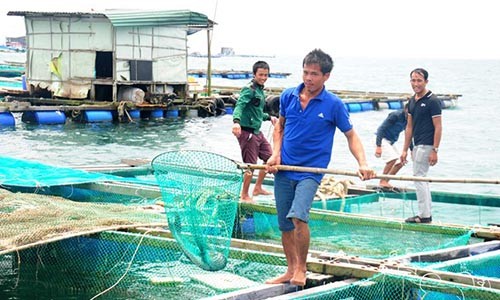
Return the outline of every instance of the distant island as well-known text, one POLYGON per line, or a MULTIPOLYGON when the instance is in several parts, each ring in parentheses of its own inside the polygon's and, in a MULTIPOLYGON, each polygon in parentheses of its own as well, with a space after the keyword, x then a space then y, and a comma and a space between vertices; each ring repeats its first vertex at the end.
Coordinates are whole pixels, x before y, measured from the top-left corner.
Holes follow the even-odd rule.
MULTIPOLYGON (((211 55, 212 58, 231 57, 257 57, 272 58, 276 57, 273 55, 265 56, 265 55, 245 54, 236 54, 233 48, 229 47, 222 47, 220 53, 211 55)), ((194 57, 208 57, 208 55, 207 54, 203 54, 199 52, 194 52, 189 54, 189 56, 194 57)))

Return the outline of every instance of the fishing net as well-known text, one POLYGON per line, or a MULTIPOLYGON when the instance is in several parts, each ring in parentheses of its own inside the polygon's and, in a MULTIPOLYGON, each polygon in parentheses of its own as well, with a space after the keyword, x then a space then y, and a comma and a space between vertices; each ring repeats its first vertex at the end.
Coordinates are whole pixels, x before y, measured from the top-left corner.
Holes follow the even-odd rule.
POLYGON ((232 160, 214 153, 199 151, 175 151, 164 153, 154 158, 151 163, 161 191, 168 223, 170 230, 188 258, 194 263, 205 270, 214 271, 221 270, 226 266, 229 249, 239 198, 242 181, 242 171, 232 160))
POLYGON ((27 193, 14 193, 0 188, 0 254, 12 252, 35 245, 66 238, 104 230, 151 225, 164 226, 166 222, 162 213, 151 206, 133 205, 127 205, 115 203, 88 203, 71 201, 60 197, 27 193))
MULTIPOLYGON (((77 172, 42 166, 43 171, 29 171, 38 168, 36 164, 13 163, 11 168, 1 164, 6 175, 0 178, 0 183, 12 190, 28 190, 46 194, 64 194, 66 198, 53 196, 0 190, 0 299, 93 299, 103 294, 103 299, 200 299, 208 297, 231 298, 222 294, 230 291, 239 292, 248 287, 251 294, 268 279, 284 273, 287 268, 281 245, 281 234, 278 229, 275 206, 238 203, 242 174, 235 163, 216 154, 199 151, 167 152, 154 159, 153 164, 160 187, 133 183, 132 179, 77 172)), ((478 240, 472 236, 474 227, 439 224, 406 224, 400 220, 356 214, 355 208, 374 202, 364 197, 358 202, 347 197, 334 202, 343 213, 325 210, 325 203, 330 210, 330 202, 319 201, 320 206, 311 210, 311 261, 328 253, 349 261, 349 274, 330 272, 329 265, 322 268, 321 275, 339 280, 371 277, 357 274, 354 267, 365 258, 371 263, 364 268, 370 271, 372 262, 382 263, 408 254, 465 245, 478 240)), ((397 271, 420 270, 437 275, 430 279, 419 271, 416 276, 382 274, 338 288, 325 284, 322 292, 315 292, 312 284, 308 296, 288 295, 288 299, 462 299, 492 300, 499 298, 498 281, 498 251, 457 260, 449 260, 423 266, 398 264, 397 271), (443 272, 470 274, 470 281, 458 283, 436 277, 443 272)), ((310 272, 318 272, 312 263, 307 265, 310 272)))
POLYGON ((480 286, 468 286, 450 282, 428 278, 408 275, 378 274, 368 279, 349 284, 339 287, 332 287, 324 286, 315 293, 313 289, 307 293, 295 296, 293 294, 288 296, 287 299, 328 300, 357 299, 377 299, 398 300, 403 299, 414 300, 456 300, 460 299, 479 300, 490 300, 499 299, 500 292, 497 290, 480 286))
POLYGON ((475 276, 479 276, 497 279, 500 279, 500 250, 496 250, 487 253, 475 255, 458 259, 453 259, 432 264, 426 267, 431 269, 447 271, 457 273, 469 274, 475 276))
MULTIPOLYGON (((408 224, 401 220, 393 220, 385 218, 369 217, 361 215, 342 213, 318 209, 311 209, 309 224, 311 237, 310 250, 317 251, 339 252, 364 257, 383 259, 413 253, 465 245, 469 243, 473 232, 470 228, 450 227, 444 225, 408 224)), ((278 228, 275 206, 242 203, 238 221, 239 227, 237 232, 241 237, 261 242, 281 244, 281 233, 278 228)))
POLYGON ((138 233, 107 231, 85 236, 69 238, 0 255, 0 299, 36 299, 40 300, 63 299, 111 299, 115 300, 174 299, 202 299, 245 288, 254 288, 262 284, 271 276, 277 276, 286 270, 284 258, 280 255, 242 249, 231 249, 226 269, 214 272, 202 270, 188 259, 175 239, 158 236, 147 228, 138 233))

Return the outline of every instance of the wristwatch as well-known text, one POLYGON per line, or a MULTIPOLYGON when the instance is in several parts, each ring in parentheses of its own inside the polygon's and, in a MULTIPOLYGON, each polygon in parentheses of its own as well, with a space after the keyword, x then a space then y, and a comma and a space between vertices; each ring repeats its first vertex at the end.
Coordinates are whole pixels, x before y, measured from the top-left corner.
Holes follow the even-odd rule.
POLYGON ((438 153, 438 149, 439 148, 435 147, 433 149, 434 152, 438 153))

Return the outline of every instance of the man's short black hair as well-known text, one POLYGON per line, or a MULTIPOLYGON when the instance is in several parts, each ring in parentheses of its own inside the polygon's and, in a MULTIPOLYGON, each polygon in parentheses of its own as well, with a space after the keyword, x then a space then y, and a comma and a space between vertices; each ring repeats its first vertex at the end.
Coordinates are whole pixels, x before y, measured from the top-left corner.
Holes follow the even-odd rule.
POLYGON ((421 68, 417 68, 413 70, 410 73, 410 78, 412 74, 415 73, 419 74, 424 77, 425 80, 428 80, 428 73, 425 69, 421 68))
POLYGON ((255 75, 258 69, 260 68, 270 70, 269 64, 267 62, 263 61, 258 61, 254 63, 253 68, 253 74, 255 75))
POLYGON ((330 55, 324 52, 320 49, 315 49, 313 50, 307 54, 303 60, 303 66, 311 64, 318 64, 320 67, 321 71, 323 74, 330 73, 332 70, 334 65, 333 60, 330 55))

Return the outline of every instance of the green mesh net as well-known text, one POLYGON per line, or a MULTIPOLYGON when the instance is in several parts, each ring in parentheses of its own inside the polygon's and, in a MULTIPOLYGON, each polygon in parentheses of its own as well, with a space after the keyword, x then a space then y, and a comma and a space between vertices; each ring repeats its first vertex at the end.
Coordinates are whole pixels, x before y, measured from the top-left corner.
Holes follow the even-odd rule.
POLYGON ((239 289, 252 288, 262 285, 269 276, 276 276, 286 270, 284 259, 280 256, 256 251, 232 249, 224 270, 214 272, 202 270, 186 258, 178 243, 172 239, 154 235, 146 229, 142 233, 135 233, 108 231, 86 236, 71 238, 0 255, 0 299, 111 299, 115 300, 136 299, 201 299, 222 294, 239 289))
MULTIPOLYGON (((382 259, 423 251, 440 249, 457 246, 465 245, 471 241, 472 231, 466 228, 447 227, 443 225, 411 224, 389 219, 366 218, 361 215, 345 214, 331 211, 312 209, 309 224, 311 237, 310 250, 320 251, 339 252, 351 255, 382 259)), ((242 203, 239 215, 240 231, 242 237, 261 242, 281 244, 281 234, 278 227, 275 207, 242 203)))
POLYGON ((500 291, 488 288, 476 286, 466 286, 450 282, 443 281, 432 278, 419 277, 408 275, 378 274, 371 278, 335 288, 324 287, 315 293, 313 289, 307 293, 292 295, 286 299, 328 300, 364 299, 383 300, 381 299, 396 300, 462 300, 466 299, 471 300, 490 300, 499 299, 500 291))
POLYGON ((496 250, 487 253, 475 255, 467 257, 445 261, 426 266, 431 269, 466 274, 474 276, 479 276, 497 279, 496 280, 500 279, 500 250, 496 250))
POLYGON ((226 266, 230 242, 239 199, 243 173, 233 161, 220 155, 208 152, 198 151, 173 151, 161 154, 153 159, 152 166, 161 191, 168 223, 171 231, 186 255, 194 263, 205 270, 214 271, 221 270, 226 266))
MULTIPOLYGON (((93 299, 98 296, 103 299, 199 299, 215 296, 223 299, 225 293, 261 288, 265 280, 285 273, 286 261, 281 251, 281 239, 274 205, 238 204, 242 174, 233 161, 215 154, 198 151, 181 151, 161 154, 153 162, 160 188, 138 184, 115 185, 111 182, 136 180, 74 171, 40 165, 40 171, 36 164, 25 165, 18 161, 0 166, 0 183, 12 190, 28 190, 36 193, 13 193, 0 188, 0 299, 93 299), (17 173, 25 167, 26 177, 17 173), (163 199, 163 206, 157 205, 159 199, 163 199), (60 195, 64 198, 39 194, 60 195), (171 231, 167 232, 166 218, 171 231)), ((370 200, 363 198, 356 203, 347 198, 344 204, 344 214, 316 207, 311 212, 311 256, 317 256, 328 252, 350 260, 354 257, 383 261, 407 254, 464 245, 477 241, 469 226, 448 226, 444 224, 409 224, 387 218, 368 217, 353 209, 370 200)), ((312 286, 304 290, 309 295, 287 294, 287 299, 498 299, 499 254, 493 253, 411 267, 435 274, 442 272, 469 274, 471 285, 460 284, 435 277, 382 274, 365 280, 352 281, 340 288, 327 285, 320 293, 312 286)), ((321 271, 322 275, 346 276, 321 271)))
POLYGON ((72 201, 59 197, 29 193, 13 193, 0 188, 0 254, 18 251, 24 248, 47 243, 53 241, 104 230, 151 225, 160 226, 165 226, 164 215, 156 210, 152 206, 132 205, 127 205, 116 203, 97 203, 72 201))

